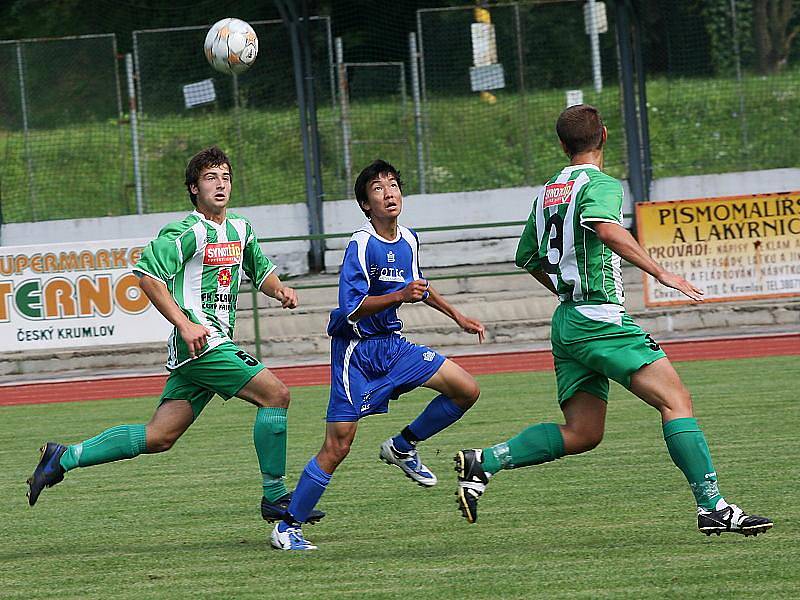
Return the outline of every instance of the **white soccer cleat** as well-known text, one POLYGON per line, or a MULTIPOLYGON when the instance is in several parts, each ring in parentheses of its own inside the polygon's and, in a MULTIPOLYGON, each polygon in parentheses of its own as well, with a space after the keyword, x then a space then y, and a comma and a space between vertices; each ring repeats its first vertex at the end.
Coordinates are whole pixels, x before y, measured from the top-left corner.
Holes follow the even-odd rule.
POLYGON ((408 452, 402 452, 396 449, 393 444, 391 437, 385 441, 381 446, 379 456, 382 461, 388 464, 398 466, 404 473, 408 477, 421 486, 426 487, 430 487, 435 486, 438 480, 431 470, 424 465, 419 458, 418 453, 415 448, 408 452))
POLYGON ((279 521, 274 527, 271 534, 271 544, 273 548, 288 551, 294 551, 315 550, 319 548, 304 538, 302 530, 300 526, 289 527, 282 531, 278 530, 281 524, 279 521))

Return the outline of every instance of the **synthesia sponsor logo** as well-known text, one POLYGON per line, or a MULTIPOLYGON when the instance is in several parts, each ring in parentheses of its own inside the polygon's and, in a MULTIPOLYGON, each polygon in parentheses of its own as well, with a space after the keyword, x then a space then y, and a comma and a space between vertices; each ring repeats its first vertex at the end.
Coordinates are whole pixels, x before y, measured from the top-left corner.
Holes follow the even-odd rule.
POLYGON ((551 184, 546 186, 545 189, 543 201, 543 207, 546 208, 564 203, 568 203, 571 197, 574 181, 570 181, 562 184, 551 184))
POLYGON ((203 264, 207 266, 232 266, 240 263, 242 251, 240 241, 233 242, 211 243, 205 247, 203 264))

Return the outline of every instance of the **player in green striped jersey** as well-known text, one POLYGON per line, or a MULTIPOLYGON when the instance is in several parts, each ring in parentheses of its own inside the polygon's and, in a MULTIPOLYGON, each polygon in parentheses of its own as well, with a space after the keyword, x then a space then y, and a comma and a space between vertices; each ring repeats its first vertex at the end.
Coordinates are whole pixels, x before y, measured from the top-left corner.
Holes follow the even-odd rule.
POLYGON ((680 291, 694 301, 701 301, 704 293, 683 278, 662 268, 647 254, 623 226, 622 204, 623 192, 620 182, 602 172, 607 131, 595 107, 580 104, 564 110, 555 126, 562 148, 572 162, 542 186, 517 248, 516 262, 561 300, 551 321, 551 339, 560 405, 566 424, 543 423, 530 426, 512 439, 486 448, 462 450, 455 457, 458 480, 457 499, 462 514, 471 524, 477 520, 477 503, 492 476, 502 470, 534 465, 591 450, 599 444, 604 434, 609 379, 617 381, 660 412, 665 440, 671 459, 687 478, 697 504, 698 528, 707 535, 730 531, 752 536, 766 531, 774 524, 767 518, 747 514, 734 504, 728 504, 720 493, 706 440, 693 414, 691 397, 660 346, 625 313, 621 258, 644 271, 666 286, 680 291))
MULTIPOLYGON (((283 308, 294 309, 297 305, 296 291, 282 284, 271 261, 263 254, 250 222, 240 216, 227 212, 232 186, 232 171, 229 159, 219 148, 211 147, 195 155, 187 165, 185 183, 195 210, 182 220, 167 225, 145 248, 133 271, 140 276, 140 287, 160 313, 174 326, 168 345, 167 369, 171 371, 155 413, 147 424, 120 425, 78 444, 67 446, 48 442, 43 448, 40 462, 29 482, 29 504, 34 505, 43 488, 58 484, 68 470, 169 450, 216 393, 226 400, 234 395, 257 406, 253 437, 263 479, 262 516, 269 520, 281 519, 291 497, 285 485, 287 409, 290 399, 288 388, 258 361, 232 342, 238 292, 243 274, 265 294, 279 301, 283 308)), ((325 514, 317 511, 314 521, 325 514)))

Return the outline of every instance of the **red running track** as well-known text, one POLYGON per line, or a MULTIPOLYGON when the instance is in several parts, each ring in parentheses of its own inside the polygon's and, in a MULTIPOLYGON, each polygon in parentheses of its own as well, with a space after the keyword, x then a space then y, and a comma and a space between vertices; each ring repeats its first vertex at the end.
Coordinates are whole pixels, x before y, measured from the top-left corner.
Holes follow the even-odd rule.
MULTIPOLYGON (((122 377, 22 384, 0 386, 0 406, 112 399, 160 395, 167 375, 145 376, 122 377)), ((685 361, 727 359, 790 355, 800 355, 800 333, 732 338, 667 342, 662 345, 672 361, 685 361)), ((474 375, 552 370, 553 364, 549 350, 453 356, 452 360, 474 375)), ((288 386, 322 385, 330 383, 330 366, 326 365, 278 367, 271 370, 288 386)))

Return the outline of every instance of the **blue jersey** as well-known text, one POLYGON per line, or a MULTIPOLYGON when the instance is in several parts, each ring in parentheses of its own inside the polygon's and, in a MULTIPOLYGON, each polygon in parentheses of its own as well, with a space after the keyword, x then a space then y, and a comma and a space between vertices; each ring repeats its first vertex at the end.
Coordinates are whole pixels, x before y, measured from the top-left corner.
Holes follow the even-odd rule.
POLYGON ((339 277, 338 308, 331 313, 327 331, 330 336, 353 339, 381 336, 401 331, 403 324, 397 314, 399 304, 354 322, 351 318, 368 296, 380 296, 401 290, 413 281, 423 278, 418 262, 418 236, 413 230, 399 225, 396 240, 388 240, 377 234, 371 223, 367 222, 354 233, 346 249, 339 277))

